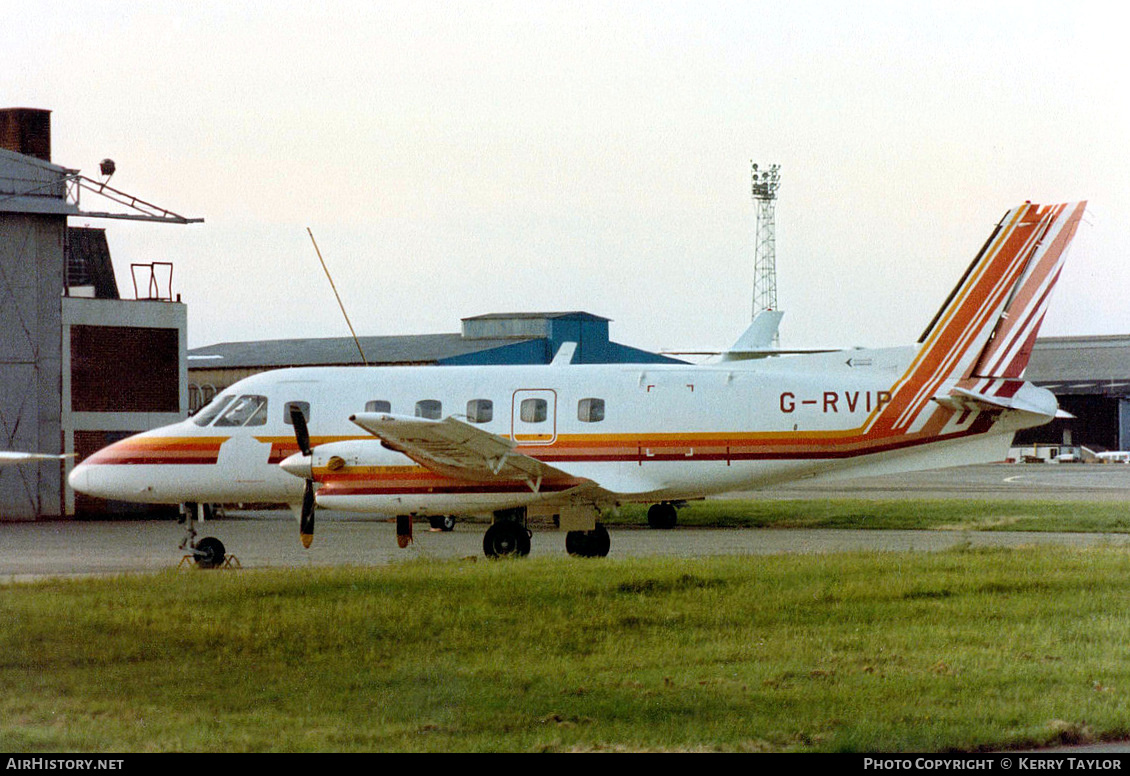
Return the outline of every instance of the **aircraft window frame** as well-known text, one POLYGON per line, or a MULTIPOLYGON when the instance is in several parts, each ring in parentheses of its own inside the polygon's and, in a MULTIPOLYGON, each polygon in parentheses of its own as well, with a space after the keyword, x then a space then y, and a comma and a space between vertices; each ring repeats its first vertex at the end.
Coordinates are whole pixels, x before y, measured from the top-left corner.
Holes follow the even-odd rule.
POLYGON ((603 422, 606 416, 605 411, 606 408, 604 399, 595 397, 586 397, 578 401, 578 405, 577 416, 579 421, 589 423, 603 422))
POLYGON ((382 413, 391 413, 391 402, 387 400, 368 400, 365 405, 365 412, 382 413))
POLYGON ((493 420, 493 401, 488 399, 472 399, 467 402, 466 411, 466 415, 469 422, 479 424, 488 423, 493 420))
POLYGON ((532 397, 521 400, 519 407, 519 415, 521 422, 529 424, 545 423, 548 419, 548 403, 544 398, 532 397))
POLYGON ((414 413, 415 417, 436 420, 442 419, 442 401, 433 399, 418 400, 415 404, 414 413))
POLYGON ((307 424, 310 420, 310 403, 305 401, 289 401, 284 404, 283 411, 283 419, 285 424, 289 425, 293 425, 291 414, 291 408, 295 406, 299 407, 307 424))
POLYGON ((207 426, 221 414, 236 397, 234 394, 223 394, 215 398, 199 411, 192 418, 193 422, 198 426, 203 427, 207 426))
POLYGON ((267 421, 268 399, 265 395, 245 394, 238 397, 223 413, 214 423, 214 427, 245 427, 265 425, 267 421))

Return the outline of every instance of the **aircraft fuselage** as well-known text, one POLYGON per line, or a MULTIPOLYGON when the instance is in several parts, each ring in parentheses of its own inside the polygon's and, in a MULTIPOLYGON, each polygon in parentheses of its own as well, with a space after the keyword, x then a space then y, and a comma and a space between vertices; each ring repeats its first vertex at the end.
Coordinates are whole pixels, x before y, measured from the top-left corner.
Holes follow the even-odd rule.
POLYGON ((903 404, 909 386, 898 386, 918 347, 833 352, 718 365, 566 365, 474 367, 309 367, 268 372, 239 381, 196 417, 123 440, 86 459, 70 476, 73 487, 94 496, 150 503, 213 502, 297 502, 304 483, 278 466, 299 449, 287 415, 292 402, 304 405, 313 447, 350 443, 361 450, 353 465, 319 473, 318 504, 349 510, 390 514, 476 514, 553 499, 588 480, 631 501, 675 500, 760 487, 776 482, 851 469, 857 474, 1001 460, 1016 428, 1048 420, 1026 413, 959 412, 928 401, 912 409, 913 421, 896 428, 877 422, 903 404), (407 416, 455 417, 516 444, 516 450, 567 472, 571 477, 538 483, 476 483, 425 468, 348 421, 351 415, 368 410, 407 416))

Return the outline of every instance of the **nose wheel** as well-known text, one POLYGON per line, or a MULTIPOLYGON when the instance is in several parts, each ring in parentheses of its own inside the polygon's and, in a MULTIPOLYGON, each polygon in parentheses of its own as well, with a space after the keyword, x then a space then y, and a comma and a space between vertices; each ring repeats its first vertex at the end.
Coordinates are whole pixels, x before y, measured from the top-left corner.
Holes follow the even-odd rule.
POLYGON ((234 556, 228 556, 222 542, 217 538, 208 536, 197 540, 196 521, 203 523, 206 515, 212 513, 211 505, 201 504, 183 504, 182 518, 186 526, 186 533, 179 546, 180 549, 189 551, 181 561, 192 560, 200 570, 218 568, 234 561, 239 565, 234 556))
POLYGON ((226 557, 225 548, 222 542, 214 537, 204 537, 191 549, 194 559, 198 567, 204 569, 210 569, 223 565, 226 557))

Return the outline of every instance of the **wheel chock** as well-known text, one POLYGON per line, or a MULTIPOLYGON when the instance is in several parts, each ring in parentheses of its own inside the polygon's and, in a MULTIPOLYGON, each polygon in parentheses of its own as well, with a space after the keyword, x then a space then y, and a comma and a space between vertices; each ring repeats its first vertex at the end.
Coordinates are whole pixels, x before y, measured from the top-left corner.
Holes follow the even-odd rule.
MULTIPOLYGON (((233 554, 227 554, 223 562, 209 570, 218 569, 241 569, 242 565, 237 556, 233 554)), ((186 567, 189 570, 194 570, 198 568, 194 554, 184 554, 176 567, 176 571, 186 567)))

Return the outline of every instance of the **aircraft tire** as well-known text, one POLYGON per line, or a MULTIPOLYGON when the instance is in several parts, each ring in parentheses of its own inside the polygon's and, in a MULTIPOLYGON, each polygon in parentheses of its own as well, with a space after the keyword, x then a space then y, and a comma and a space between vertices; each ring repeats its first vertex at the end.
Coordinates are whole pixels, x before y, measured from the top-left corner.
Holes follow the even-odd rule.
POLYGON ((518 523, 506 521, 492 524, 487 530, 483 541, 484 553, 488 558, 494 558, 529 555, 530 550, 530 533, 518 523))
POLYGON ((665 502, 658 504, 654 504, 649 508, 647 517, 649 527, 653 529, 673 529, 677 523, 677 511, 673 504, 665 502))
POLYGON ((593 531, 571 531, 566 534, 566 549, 568 554, 579 557, 606 557, 610 549, 610 537, 606 528, 602 524, 598 523, 593 531))
POLYGON ((193 549, 194 560, 200 569, 211 569, 222 565, 226 557, 225 548, 222 542, 214 537, 205 537, 199 541, 193 549))
POLYGON ((429 524, 432 529, 439 530, 445 532, 449 532, 454 529, 456 521, 454 515, 429 516, 429 524))

